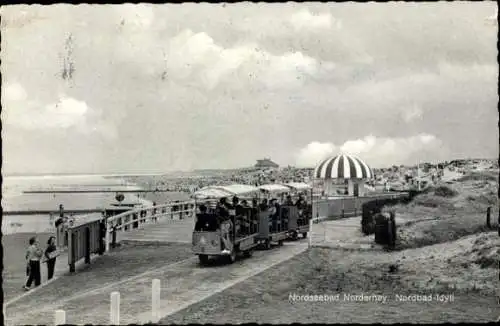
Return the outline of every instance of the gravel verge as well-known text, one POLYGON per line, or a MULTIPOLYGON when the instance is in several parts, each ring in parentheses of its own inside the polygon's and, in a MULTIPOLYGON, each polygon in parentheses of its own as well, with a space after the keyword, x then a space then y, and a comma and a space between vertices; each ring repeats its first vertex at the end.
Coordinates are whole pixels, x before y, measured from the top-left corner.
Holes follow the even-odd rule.
MULTIPOLYGON (((336 323, 340 322, 365 323, 417 322, 421 323, 442 322, 483 322, 495 320, 498 316, 498 304, 494 292, 495 285, 481 289, 465 287, 450 289, 450 283, 439 281, 439 273, 454 262, 441 261, 440 257, 430 257, 427 252, 430 247, 426 247, 407 254, 410 259, 427 256, 427 264, 407 264, 400 261, 402 252, 397 253, 335 250, 314 248, 292 259, 262 273, 195 305, 161 320, 160 324, 215 323, 245 323, 249 322, 270 323, 336 323), (303 295, 314 294, 339 295, 339 300, 328 302, 290 302, 290 294, 303 295), (368 295, 374 294, 387 296, 386 302, 363 302, 346 300, 344 295, 368 295), (419 302, 399 301, 397 295, 405 296, 415 294, 432 295, 432 301, 425 303, 422 298, 419 302), (434 295, 449 295, 453 295, 453 302, 439 302, 434 295), (390 265, 396 265, 396 272, 389 273, 390 265), (434 277, 433 281, 429 282, 429 277, 434 277)), ((498 278, 496 269, 488 266, 485 270, 491 281, 498 278)), ((467 270, 455 270, 458 275, 467 270)), ((435 251, 444 250, 436 247, 435 251)))

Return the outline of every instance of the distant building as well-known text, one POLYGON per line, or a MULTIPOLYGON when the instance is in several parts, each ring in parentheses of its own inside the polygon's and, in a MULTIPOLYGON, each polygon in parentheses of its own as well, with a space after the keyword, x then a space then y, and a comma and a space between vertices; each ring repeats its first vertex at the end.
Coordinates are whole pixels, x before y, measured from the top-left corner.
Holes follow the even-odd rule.
POLYGON ((257 163, 255 164, 255 168, 263 169, 268 168, 278 168, 279 166, 279 165, 275 163, 268 158, 265 158, 261 160, 257 160, 257 163))

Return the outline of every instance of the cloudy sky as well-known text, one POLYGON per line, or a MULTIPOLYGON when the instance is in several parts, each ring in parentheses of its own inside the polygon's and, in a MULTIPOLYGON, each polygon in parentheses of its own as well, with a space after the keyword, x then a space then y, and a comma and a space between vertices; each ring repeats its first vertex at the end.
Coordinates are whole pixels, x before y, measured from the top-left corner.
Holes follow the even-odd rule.
POLYGON ((384 3, 373 4, 333 3, 265 4, 241 3, 228 5, 196 4, 94 6, 90 5, 14 6, 2 7, 2 123, 4 173, 140 173, 207 168, 227 168, 250 166, 259 158, 270 157, 281 165, 313 166, 323 157, 340 153, 355 154, 374 167, 465 157, 498 157, 498 83, 496 2, 384 3))

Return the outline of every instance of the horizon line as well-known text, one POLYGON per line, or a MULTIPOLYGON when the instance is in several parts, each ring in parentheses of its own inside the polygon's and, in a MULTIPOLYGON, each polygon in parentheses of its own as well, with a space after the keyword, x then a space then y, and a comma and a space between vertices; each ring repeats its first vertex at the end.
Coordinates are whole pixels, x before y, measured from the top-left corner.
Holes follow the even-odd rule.
MULTIPOLYGON (((193 169, 191 170, 178 170, 158 172, 151 172, 133 173, 129 172, 119 173, 87 172, 50 172, 26 173, 20 172, 2 173, 2 177, 16 177, 21 176, 25 177, 52 176, 92 176, 115 177, 138 176, 153 176, 170 174, 175 173, 188 173, 208 171, 215 171, 234 170, 254 168, 252 165, 248 167, 218 168, 193 169)), ((477 160, 495 161, 500 160, 497 158, 455 158, 457 159, 444 160, 441 162, 448 162, 464 160, 466 161, 477 160)), ((292 167, 300 169, 313 169, 315 166, 307 167, 289 165, 285 165, 281 167, 292 167)), ((418 164, 416 163, 411 164, 400 164, 398 165, 394 164, 383 167, 379 167, 377 169, 395 166, 413 166, 418 164)), ((442 163, 426 162, 420 162, 419 164, 423 164, 427 163, 432 164, 438 164, 442 163)))

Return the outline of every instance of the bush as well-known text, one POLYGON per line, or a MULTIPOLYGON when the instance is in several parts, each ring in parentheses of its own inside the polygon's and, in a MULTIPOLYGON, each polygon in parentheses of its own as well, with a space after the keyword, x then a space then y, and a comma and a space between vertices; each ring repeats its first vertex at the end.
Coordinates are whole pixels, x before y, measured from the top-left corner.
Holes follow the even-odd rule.
POLYGON ((458 195, 458 192, 455 190, 447 186, 443 185, 441 185, 434 189, 434 194, 438 196, 445 197, 454 197, 458 195))

